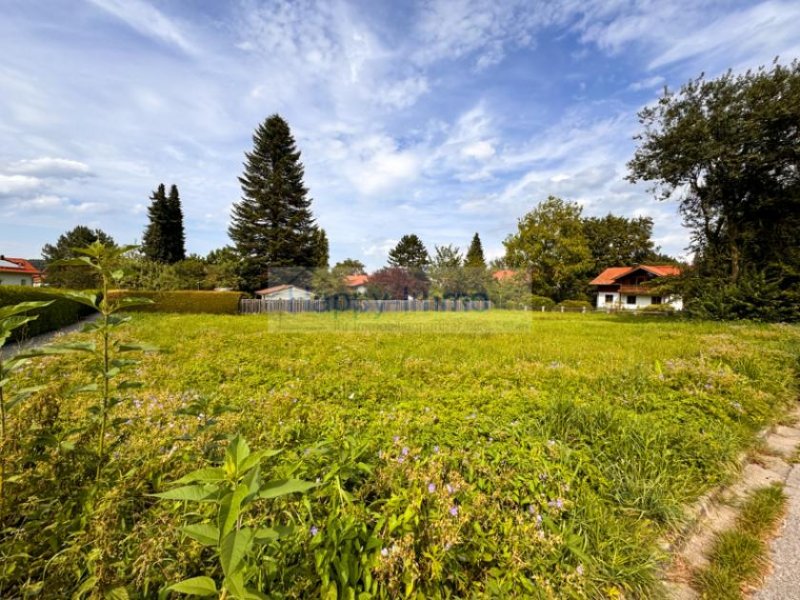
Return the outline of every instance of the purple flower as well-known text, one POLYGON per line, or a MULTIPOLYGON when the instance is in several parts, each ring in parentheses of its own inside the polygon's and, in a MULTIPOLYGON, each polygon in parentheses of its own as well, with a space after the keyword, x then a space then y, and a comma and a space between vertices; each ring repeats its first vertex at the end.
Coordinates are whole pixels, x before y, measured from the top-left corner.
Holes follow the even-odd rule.
POLYGON ((433 448, 433 452, 435 453, 439 453, 440 449, 438 445, 435 445, 433 448))
POLYGON ((407 447, 403 447, 401 451, 401 452, 403 456, 407 456, 409 452, 409 448, 407 447))
POLYGON ((397 462, 401 464, 404 462, 404 456, 403 458, 402 456, 397 458, 397 462))
POLYGON ((450 507, 449 512, 453 517, 456 517, 457 516, 459 511, 458 506, 455 505, 450 507))
POLYGON ((537 515, 536 518, 536 522, 537 526, 541 526, 543 520, 542 515, 537 515))
POLYGON ((530 514, 535 514, 536 511, 534 506, 533 505, 529 505, 528 510, 530 514))
POLYGON ((317 535, 319 531, 317 527, 316 526, 312 526, 310 529, 310 532, 312 536, 316 536, 317 535))
POLYGON ((436 489, 436 485, 433 483, 429 483, 427 487, 429 493, 434 493, 436 489))
POLYGON ((393 440, 395 443, 399 441, 399 436, 395 435, 394 437, 393 435, 393 440))
POLYGON ((557 508, 561 509, 563 508, 564 504, 563 500, 559 498, 556 502, 556 504, 557 508))

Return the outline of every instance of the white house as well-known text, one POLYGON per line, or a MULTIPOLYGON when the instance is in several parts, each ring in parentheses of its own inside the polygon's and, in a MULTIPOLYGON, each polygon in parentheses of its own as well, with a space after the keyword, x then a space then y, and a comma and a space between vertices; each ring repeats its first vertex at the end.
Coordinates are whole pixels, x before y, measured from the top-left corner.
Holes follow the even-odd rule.
POLYGON ((4 255, 0 255, 0 285, 31 286, 40 286, 42 278, 41 272, 25 259, 5 257, 4 255))
POLYGON ((678 296, 663 296, 646 284, 654 279, 680 275, 681 268, 673 265, 639 265, 631 267, 609 267, 589 283, 596 288, 597 295, 596 308, 634 310, 653 305, 667 304, 678 310, 682 310, 683 306, 682 298, 678 296))
POLYGON ((344 283, 350 292, 359 295, 365 295, 367 292, 367 285, 369 282, 369 276, 364 274, 357 274, 353 275, 349 275, 344 278, 344 283))
POLYGON ((308 300, 313 299, 313 293, 308 290, 293 285, 283 284, 256 291, 255 294, 258 298, 272 300, 308 300))

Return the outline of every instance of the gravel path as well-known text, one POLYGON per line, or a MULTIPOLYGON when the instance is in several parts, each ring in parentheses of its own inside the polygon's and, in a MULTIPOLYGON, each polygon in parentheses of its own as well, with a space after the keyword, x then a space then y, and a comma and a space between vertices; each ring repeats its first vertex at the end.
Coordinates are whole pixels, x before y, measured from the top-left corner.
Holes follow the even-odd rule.
POLYGON ((59 336, 64 335, 78 331, 82 329, 84 325, 98 318, 100 313, 95 313, 71 325, 33 337, 20 343, 11 342, 2 348, 2 353, 4 358, 10 358, 22 351, 49 343, 59 336))
POLYGON ((752 597, 756 600, 797 600, 800 596, 800 464, 795 464, 787 479, 784 490, 789 498, 788 512, 784 524, 772 544, 770 557, 772 562, 772 570, 766 580, 762 589, 752 597))

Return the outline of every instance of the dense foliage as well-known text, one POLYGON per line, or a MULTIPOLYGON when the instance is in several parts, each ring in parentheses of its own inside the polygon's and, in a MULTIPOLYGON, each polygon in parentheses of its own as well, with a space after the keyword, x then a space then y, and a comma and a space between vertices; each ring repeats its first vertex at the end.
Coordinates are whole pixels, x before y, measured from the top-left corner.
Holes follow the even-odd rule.
POLYGON ((796 327, 664 321, 599 315, 567 315, 498 312, 391 315, 241 317, 138 314, 120 333, 163 348, 134 368, 144 387, 129 389, 115 408, 104 474, 96 484, 96 452, 85 441, 98 394, 81 387, 93 381, 93 357, 84 353, 49 358, 11 379, 12 388, 44 385, 10 419, 13 442, 4 449, 15 479, 8 489, 13 510, 3 514, 0 542, 0 596, 78 596, 155 598, 188 577, 206 588, 233 573, 269 597, 413 597, 657 597, 658 536, 675 526, 684 505, 730 474, 739 452, 755 441, 755 431, 781 417, 781 408, 796 398, 800 333, 796 327), (263 481, 320 480, 308 494, 246 504, 236 524, 246 539, 259 528, 295 527, 283 537, 264 533, 243 558, 216 545, 228 518, 220 519, 216 504, 153 498, 199 477, 213 477, 238 432, 256 449, 281 450, 277 456, 261 455, 263 481))
POLYGON ((150 197, 151 204, 148 208, 149 221, 142 239, 142 252, 149 260, 159 263, 172 264, 186 259, 185 244, 185 236, 181 203, 177 186, 173 184, 170 189, 169 196, 166 195, 165 187, 162 182, 150 197))
POLYGON ((147 298, 152 300, 152 304, 144 305, 129 310, 151 312, 182 313, 238 314, 239 299, 243 296, 240 292, 220 292, 182 290, 178 291, 143 291, 139 290, 127 291, 118 290, 110 292, 111 299, 130 297, 147 298))
POLYGON ((85 226, 78 226, 60 236, 55 245, 47 244, 42 248, 42 255, 47 265, 46 274, 47 285, 75 289, 88 289, 97 288, 100 282, 96 273, 77 267, 66 265, 55 265, 57 261, 70 259, 76 257, 75 248, 81 248, 98 241, 104 244, 114 244, 112 237, 99 229, 91 229, 85 226))
POLYGON ((283 268, 311 269, 328 265, 328 245, 326 237, 315 224, 311 211, 311 199, 303 182, 304 170, 294 138, 286 121, 275 113, 258 126, 253 136, 253 150, 246 153, 245 171, 239 179, 244 197, 233 207, 231 224, 228 231, 242 260, 240 275, 246 290, 251 291, 285 282, 283 268))
POLYGON ((57 289, 48 289, 14 286, 0 286, 0 307, 9 306, 25 302, 44 302, 53 301, 46 306, 41 306, 30 311, 29 314, 37 316, 37 318, 14 330, 9 339, 18 341, 67 326, 77 322, 84 317, 92 313, 92 310, 66 297, 57 289))
POLYGON ((785 67, 779 64, 738 75, 729 72, 713 81, 700 77, 684 85, 677 93, 666 90, 659 102, 639 113, 644 128, 638 149, 630 165, 630 180, 654 181, 658 198, 669 199, 679 193, 681 213, 692 234, 697 274, 686 288, 689 309, 720 318, 736 318, 746 314, 766 319, 800 320, 800 204, 800 62, 796 61, 785 67))
POLYGON ((425 269, 430 263, 430 257, 424 244, 420 238, 415 234, 407 234, 402 236, 400 240, 394 248, 389 251, 388 258, 388 265, 394 267, 401 267, 421 271, 425 269))

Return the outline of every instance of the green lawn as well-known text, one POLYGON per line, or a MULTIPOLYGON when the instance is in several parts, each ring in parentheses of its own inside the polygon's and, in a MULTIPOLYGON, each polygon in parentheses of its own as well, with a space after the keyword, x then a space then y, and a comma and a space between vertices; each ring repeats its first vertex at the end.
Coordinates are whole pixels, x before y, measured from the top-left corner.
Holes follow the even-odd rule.
POLYGON ((302 598, 437 597, 657 597, 658 538, 681 520, 682 509, 710 486, 732 476, 737 455, 753 443, 756 430, 777 419, 796 397, 800 328, 795 326, 683 322, 671 318, 492 311, 487 313, 331 314, 231 316, 137 315, 123 335, 163 347, 163 353, 147 355, 138 370, 145 387, 116 407, 115 483, 80 497, 80 442, 70 431, 85 415, 90 395, 70 392, 81 377, 81 358, 49 359, 28 377, 50 387, 22 411, 18 426, 56 439, 16 483, 20 518, 6 528, 0 549, 6 590, 37 589, 67 594, 92 575, 108 589, 123 584, 131 597, 156 597, 160 588, 185 577, 214 573, 216 563, 198 543, 181 537, 179 528, 197 507, 146 497, 220 453, 223 434, 243 433, 252 447, 283 450, 263 464, 267 474, 321 481, 309 495, 261 503, 249 519, 257 523, 295 522, 298 534, 264 547, 247 577, 268 595, 302 598), (227 409, 209 426, 209 413, 227 409), (90 502, 92 518, 81 518, 90 502))

